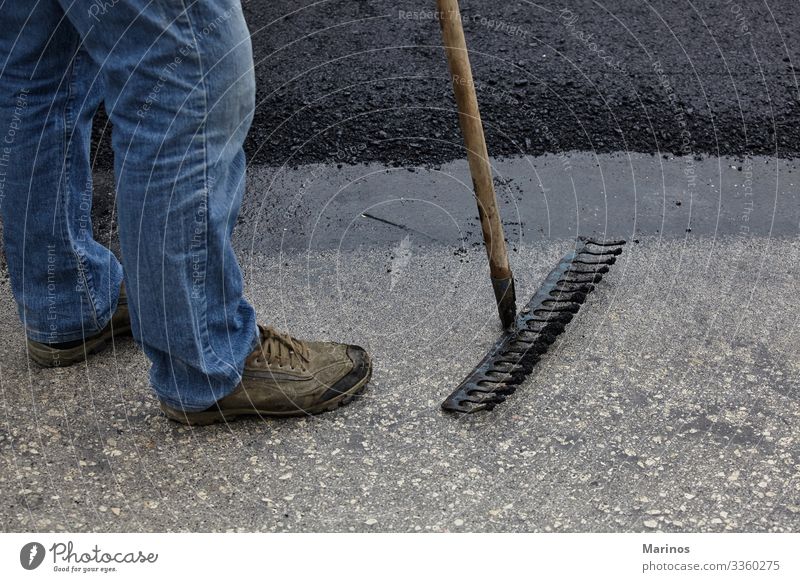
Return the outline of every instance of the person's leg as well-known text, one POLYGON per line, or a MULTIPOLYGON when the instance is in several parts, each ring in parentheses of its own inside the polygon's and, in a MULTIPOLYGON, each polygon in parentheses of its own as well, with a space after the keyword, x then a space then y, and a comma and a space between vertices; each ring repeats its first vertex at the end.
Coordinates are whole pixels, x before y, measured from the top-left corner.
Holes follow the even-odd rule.
POLYGON ((245 162, 242 145, 253 115, 255 88, 250 38, 238 0, 127 0, 123 2, 98 2, 94 0, 59 0, 101 71, 106 85, 105 102, 112 123, 118 196, 119 229, 134 335, 152 362, 151 382, 161 401, 181 410, 203 410, 233 391, 239 383, 246 358, 259 342, 254 310, 243 297, 243 280, 230 240, 244 189, 245 162))
POLYGON ((80 48, 80 37, 55 0, 43 0, 37 3, 13 2, 3 5, 0 32, 0 205, 2 209, 4 245, 14 296, 29 339, 36 342, 53 343, 69 342, 99 333, 109 321, 116 305, 123 270, 112 253, 93 239, 91 219, 92 184, 89 156, 91 121, 98 107, 102 88, 94 66, 87 53, 80 48))

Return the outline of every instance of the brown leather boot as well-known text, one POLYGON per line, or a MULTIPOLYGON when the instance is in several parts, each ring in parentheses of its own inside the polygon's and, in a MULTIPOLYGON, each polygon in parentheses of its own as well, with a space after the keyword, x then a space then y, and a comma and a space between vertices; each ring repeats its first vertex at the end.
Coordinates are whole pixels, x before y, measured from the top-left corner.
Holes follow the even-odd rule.
POLYGON ((97 334, 83 339, 70 342, 52 344, 36 342, 32 340, 27 340, 27 347, 30 358, 42 367, 64 367, 84 361, 88 355, 102 351, 114 338, 128 336, 132 334, 126 291, 123 283, 121 287, 116 309, 111 319, 104 329, 97 334))
POLYGON ((364 389, 370 378, 372 370, 370 358, 361 347, 331 342, 308 342, 299 340, 269 327, 260 326, 261 344, 246 358, 242 381, 232 393, 217 402, 205 411, 187 412, 161 404, 161 408, 169 418, 188 425, 205 425, 222 421, 231 421, 241 416, 266 416, 281 417, 311 415, 333 410, 348 403, 364 389))

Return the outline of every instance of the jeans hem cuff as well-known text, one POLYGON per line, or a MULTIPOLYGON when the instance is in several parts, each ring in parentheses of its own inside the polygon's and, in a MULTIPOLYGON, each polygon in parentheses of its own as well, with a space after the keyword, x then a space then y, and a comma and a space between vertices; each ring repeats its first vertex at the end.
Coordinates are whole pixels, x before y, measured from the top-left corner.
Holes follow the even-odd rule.
POLYGON ((76 332, 62 332, 58 333, 35 331, 37 330, 26 330, 26 338, 31 341, 48 344, 69 342, 79 340, 89 339, 101 333, 103 328, 92 331, 85 328, 76 332))

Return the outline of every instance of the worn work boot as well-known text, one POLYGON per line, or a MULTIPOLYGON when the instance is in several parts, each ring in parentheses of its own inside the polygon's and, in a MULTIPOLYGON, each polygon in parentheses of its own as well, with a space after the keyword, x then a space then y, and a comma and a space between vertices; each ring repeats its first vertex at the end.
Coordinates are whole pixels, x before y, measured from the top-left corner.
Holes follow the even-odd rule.
POLYGON ((116 310, 109 322, 101 332, 86 338, 69 342, 48 344, 27 340, 27 348, 31 359, 41 366, 51 368, 68 366, 85 360, 88 355, 102 351, 113 338, 128 336, 132 334, 126 291, 122 284, 116 310))
POLYGON ((205 425, 221 421, 231 421, 240 416, 252 415, 280 417, 311 415, 333 410, 348 403, 363 390, 371 377, 372 367, 368 354, 359 346, 327 342, 305 342, 279 332, 271 327, 259 326, 261 343, 246 359, 242 380, 235 390, 204 411, 188 412, 172 408, 162 403, 161 408, 169 418, 188 425, 205 425))

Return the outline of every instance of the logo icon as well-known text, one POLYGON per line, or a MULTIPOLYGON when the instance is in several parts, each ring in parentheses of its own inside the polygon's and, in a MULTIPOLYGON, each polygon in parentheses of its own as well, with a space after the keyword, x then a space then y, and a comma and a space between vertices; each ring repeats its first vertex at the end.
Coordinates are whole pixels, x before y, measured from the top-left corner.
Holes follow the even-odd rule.
POLYGON ((23 568, 27 570, 33 570, 40 566, 45 557, 45 549, 43 545, 37 542, 30 542, 23 546, 20 552, 20 562, 23 568))

